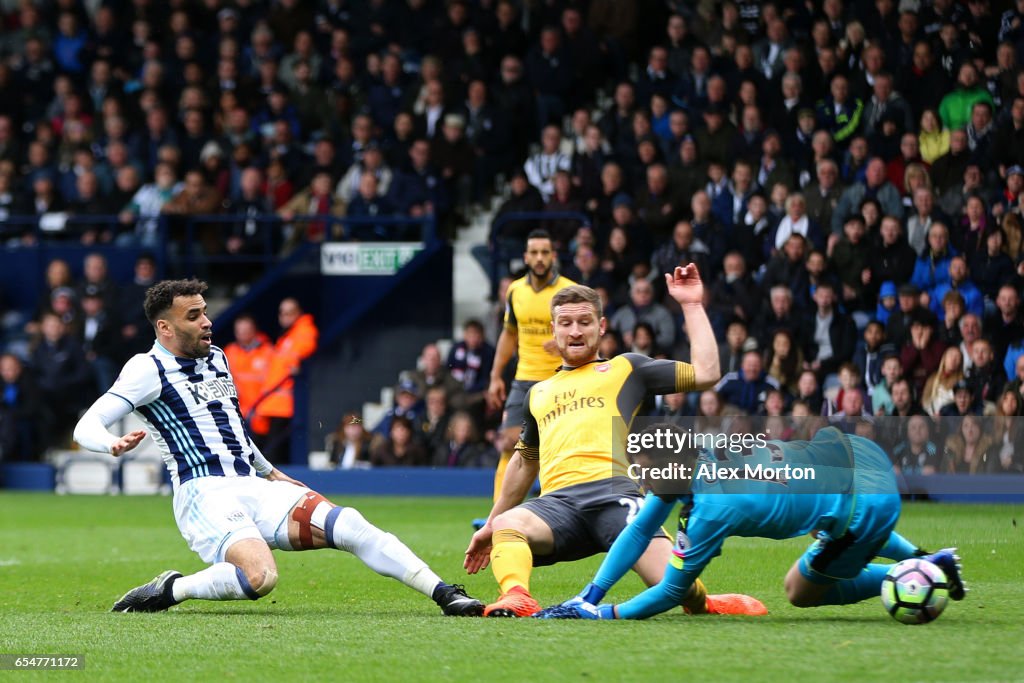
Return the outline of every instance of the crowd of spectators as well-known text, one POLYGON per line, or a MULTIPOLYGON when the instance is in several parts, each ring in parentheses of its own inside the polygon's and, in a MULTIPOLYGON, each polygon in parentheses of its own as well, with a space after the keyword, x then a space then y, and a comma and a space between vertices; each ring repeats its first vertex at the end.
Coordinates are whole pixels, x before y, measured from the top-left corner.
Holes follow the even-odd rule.
MULTIPOLYGON (((602 348, 607 356, 626 350, 686 359, 688 351, 679 313, 661 290, 660 275, 678 264, 697 263, 705 282, 709 312, 721 346, 722 380, 708 395, 660 399, 648 407, 658 415, 855 416, 866 419, 860 429, 890 449, 896 465, 906 472, 1024 472, 1024 439, 1015 427, 1022 403, 1024 336, 1020 296, 1024 273, 1024 68, 1024 3, 939 0, 671 3, 660 36, 636 53, 641 62, 609 86, 608 102, 565 99, 565 122, 542 129, 539 148, 511 179, 511 193, 498 215, 523 211, 574 211, 587 215, 584 222, 547 221, 567 276, 602 292, 610 329, 602 348), (919 415, 910 443, 905 419, 892 431, 874 417, 919 415)), ((492 241, 504 261, 531 224, 503 219, 492 241)))
MULTIPOLYGON (((471 204, 485 201, 498 185, 506 197, 501 214, 523 210, 583 214, 587 220, 543 220, 559 249, 566 274, 603 292, 611 329, 602 349, 687 357, 678 312, 666 304, 659 274, 679 263, 699 264, 722 354, 724 378, 714 397, 658 400, 653 408, 697 412, 717 402, 749 411, 905 413, 909 404, 934 415, 1007 415, 1024 380, 1024 330, 1020 305, 1024 253, 1024 1, 888 0, 747 1, 609 0, 235 0, 58 0, 39 2, 0 3, 0 217, 31 214, 48 223, 47 235, 92 244, 155 246, 162 214, 179 230, 179 217, 217 213, 239 217, 224 228, 196 232, 197 248, 209 255, 243 255, 331 237, 397 237, 384 225, 342 228, 335 217, 433 216, 451 231, 471 204), (896 404, 905 383, 911 403, 896 404)), ((55 283, 46 294, 31 330, 31 348, 18 355, 38 384, 33 390, 5 389, 4 398, 63 393, 54 383, 93 381, 78 369, 48 373, 72 327, 66 318, 85 315, 92 355, 114 354, 113 365, 92 363, 93 376, 109 377, 127 325, 103 323, 104 297, 81 292, 74 300, 55 283)), ((412 403, 389 416, 389 449, 338 446, 338 461, 486 462, 486 449, 466 455, 453 444, 487 432, 477 401, 460 408, 471 421, 451 419, 440 441, 417 434, 433 387, 421 377, 402 377, 412 403)), ((491 247, 515 252, 535 222, 511 221, 493 236, 491 247)), ((1024 470, 1024 450, 1003 449, 984 469, 1024 470)), ((31 245, 39 233, 8 220, 7 248, 31 245)), ((13 358, 2 373, 7 388, 21 386, 13 358)), ((364 443, 342 427, 336 444, 364 443)), ((971 445, 968 471, 979 468, 971 445)))
POLYGON ((71 263, 63 259, 53 259, 47 267, 37 309, 29 316, 9 310, 3 318, 3 352, 0 356, 0 460, 38 459, 48 447, 67 448, 71 431, 81 411, 112 385, 123 363, 134 354, 147 351, 153 344, 152 329, 142 310, 146 289, 156 282, 157 264, 153 256, 145 253, 136 258, 132 281, 121 285, 110 278, 107 259, 100 253, 89 253, 73 267, 84 274, 76 281, 71 263))

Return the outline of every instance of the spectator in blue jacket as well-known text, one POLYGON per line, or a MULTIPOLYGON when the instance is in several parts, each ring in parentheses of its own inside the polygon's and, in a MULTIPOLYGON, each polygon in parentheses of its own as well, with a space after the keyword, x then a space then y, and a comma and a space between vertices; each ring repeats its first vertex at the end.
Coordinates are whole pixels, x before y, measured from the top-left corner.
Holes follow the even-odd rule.
POLYGON ((946 225, 936 222, 929 227, 926 249, 916 262, 911 282, 920 289, 927 292, 933 291, 938 284, 948 283, 950 262, 957 253, 949 243, 949 231, 946 225))
POLYGON ((763 401, 768 391, 779 388, 778 382, 764 371, 761 355, 757 350, 749 350, 743 356, 739 372, 727 372, 714 388, 725 403, 733 405, 750 414, 756 413, 763 401))
POLYGON ((949 282, 937 284, 930 294, 930 308, 938 317, 940 321, 945 321, 945 310, 943 306, 943 299, 949 291, 958 291, 963 298, 967 312, 980 316, 984 315, 984 298, 982 293, 974 282, 969 279, 970 274, 965 258, 961 256, 955 256, 949 260, 949 282))

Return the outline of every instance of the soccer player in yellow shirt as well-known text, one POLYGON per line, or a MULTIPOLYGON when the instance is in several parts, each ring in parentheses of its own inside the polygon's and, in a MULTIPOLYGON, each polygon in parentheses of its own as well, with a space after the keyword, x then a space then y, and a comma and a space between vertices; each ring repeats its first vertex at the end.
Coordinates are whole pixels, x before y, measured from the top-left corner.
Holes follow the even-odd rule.
MULTIPOLYGON (((557 374, 532 386, 525 395, 523 429, 507 468, 501 492, 484 526, 472 536, 463 565, 471 575, 490 565, 502 591, 498 600, 485 608, 485 616, 530 616, 541 608, 528 592, 532 567, 579 559, 607 551, 621 531, 639 511, 643 495, 627 475, 623 448, 615 448, 615 438, 624 438, 626 430, 613 434, 613 422, 628 426, 646 395, 701 390, 713 386, 720 376, 717 344, 703 305, 703 285, 696 267, 692 264, 665 275, 669 294, 682 306, 692 350, 692 363, 653 359, 631 352, 606 361, 598 355, 599 341, 607 326, 596 291, 576 284, 554 294, 550 304, 553 334, 562 363, 557 374), (522 502, 539 473, 541 480, 541 496, 522 502)), ((689 612, 764 613, 763 605, 745 596, 708 596, 702 583, 695 583, 682 603, 689 612)), ((649 586, 661 580, 673 546, 665 534, 658 534, 633 568, 649 586)))

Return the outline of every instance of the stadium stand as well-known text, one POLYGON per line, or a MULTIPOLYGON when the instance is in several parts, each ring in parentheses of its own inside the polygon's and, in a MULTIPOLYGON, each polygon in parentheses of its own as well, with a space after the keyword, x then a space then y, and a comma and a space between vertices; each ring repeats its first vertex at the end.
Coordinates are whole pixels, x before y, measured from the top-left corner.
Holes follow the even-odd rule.
MULTIPOLYGON (((1024 18, 1017 3, 995 0, 829 0, 764 2, 653 0, 383 0, 371 2, 265 0, 189 2, 28 0, 0 4, 0 333, 0 459, 6 463, 61 460, 75 416, 150 339, 140 305, 146 287, 162 276, 207 278, 219 310, 218 343, 228 344, 233 318, 248 312, 274 342, 276 302, 293 295, 317 318, 322 345, 296 380, 291 462, 325 450, 345 413, 362 414, 369 432, 393 408, 394 388, 427 342, 451 347, 450 331, 495 303, 531 228, 544 227, 555 236, 562 268, 599 288, 628 352, 637 320, 654 324, 658 347, 684 359, 689 351, 676 306, 666 309, 659 271, 694 261, 712 293, 711 322, 730 355, 742 409, 764 415, 767 391, 747 391, 737 359, 753 350, 762 356, 757 386, 779 386, 786 415, 808 406, 796 380, 811 370, 823 412, 842 410, 841 391, 860 391, 869 416, 893 410, 888 388, 906 374, 916 403, 927 384, 929 416, 976 414, 998 422, 999 439, 965 465, 963 430, 937 428, 937 473, 1024 474, 1024 431, 1003 418, 1021 416, 1024 393, 1016 362, 1024 347, 1020 296, 1024 278, 1024 18), (453 315, 451 284, 431 284, 452 267, 452 244, 458 270, 481 269, 453 297, 474 309, 453 315), (389 317, 373 307, 400 307, 415 287, 432 297, 422 311, 389 317), (326 285, 310 273, 329 266, 356 275, 348 285, 326 285), (380 351, 370 364, 352 358, 372 339, 380 351), (946 348, 960 347, 958 368, 940 363, 946 348)), ((454 448, 493 449, 499 415, 463 406, 471 423, 431 447, 448 466, 464 462, 454 448)), ((688 396, 675 414, 699 414, 698 396, 688 396)), ((418 399, 424 399, 423 364, 414 371, 418 399)), ((330 468, 341 461, 337 452, 316 461, 330 468)))

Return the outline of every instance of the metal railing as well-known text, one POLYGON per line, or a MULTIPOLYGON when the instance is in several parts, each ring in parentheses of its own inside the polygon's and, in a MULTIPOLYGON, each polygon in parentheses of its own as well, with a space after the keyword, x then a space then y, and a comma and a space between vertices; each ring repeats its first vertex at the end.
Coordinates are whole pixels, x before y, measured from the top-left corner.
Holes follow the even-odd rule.
POLYGON ((12 215, 0 220, 0 243, 7 249, 36 249, 35 255, 45 262, 48 247, 95 249, 142 248, 154 253, 161 268, 166 263, 174 275, 191 274, 201 267, 208 268, 226 264, 268 266, 278 261, 308 240, 309 227, 314 227, 316 233, 331 241, 394 241, 409 240, 431 243, 439 238, 435 217, 412 217, 395 215, 359 218, 311 215, 295 216, 287 220, 271 213, 252 216, 219 214, 187 216, 163 215, 151 218, 141 217, 129 224, 123 223, 119 215, 79 215, 52 213, 40 215, 12 215), (242 236, 246 243, 240 251, 228 252, 226 246, 232 235, 242 236), (82 237, 91 231, 110 233, 111 240, 82 242, 82 237))

